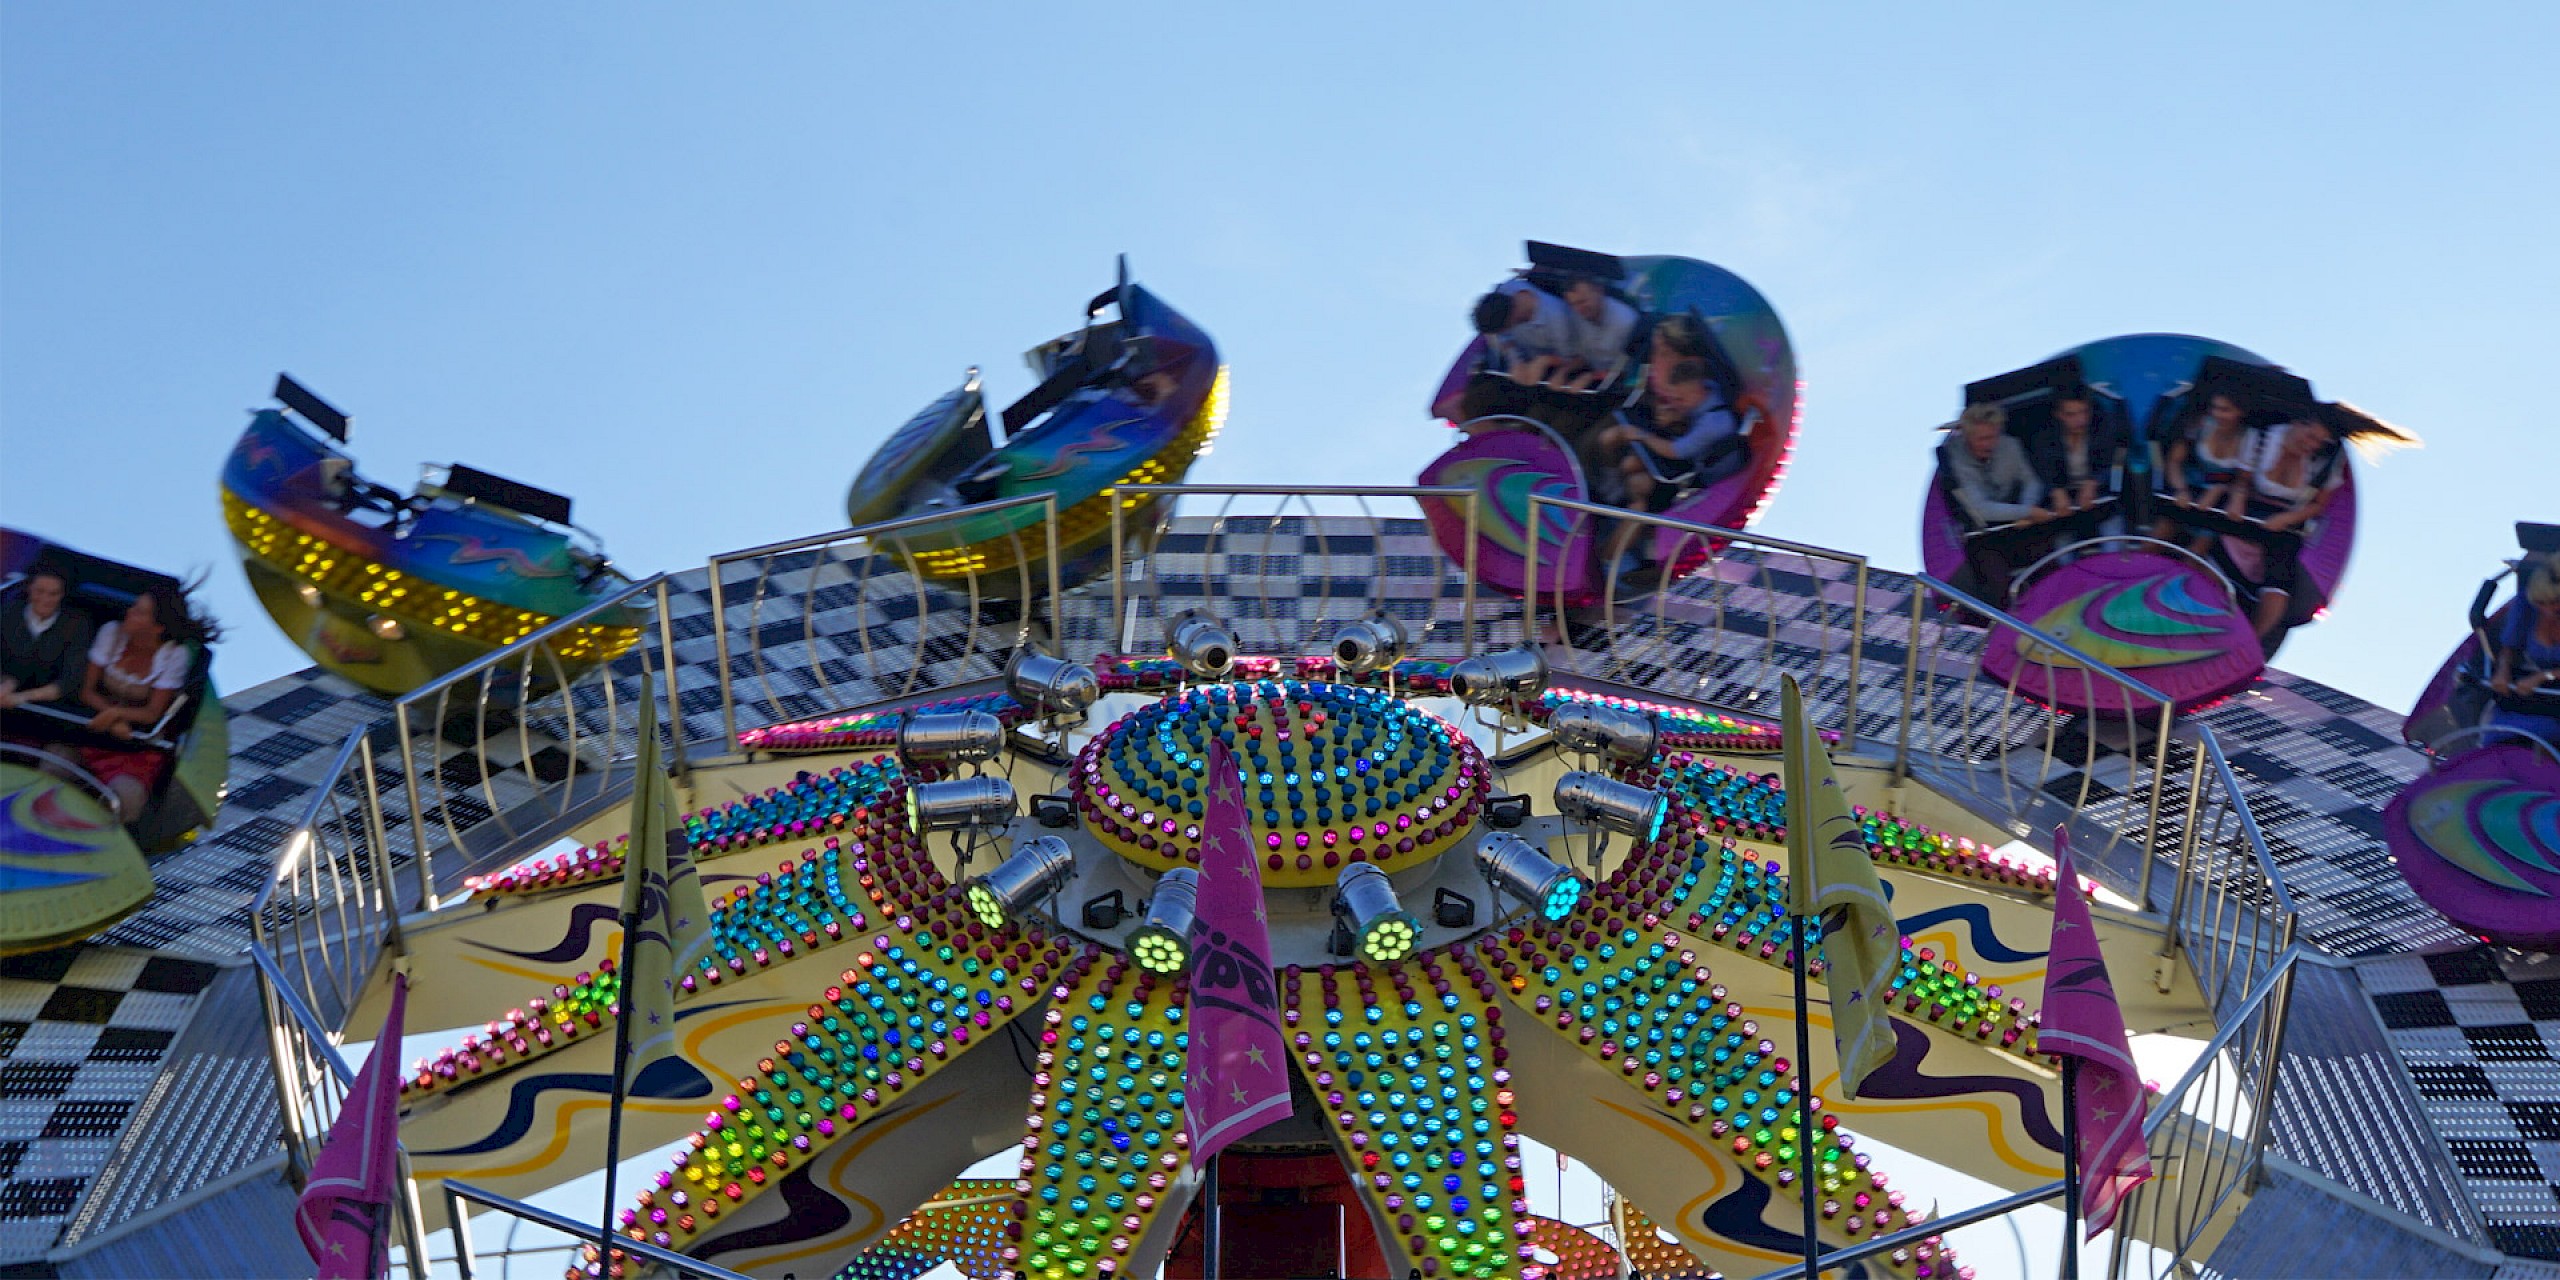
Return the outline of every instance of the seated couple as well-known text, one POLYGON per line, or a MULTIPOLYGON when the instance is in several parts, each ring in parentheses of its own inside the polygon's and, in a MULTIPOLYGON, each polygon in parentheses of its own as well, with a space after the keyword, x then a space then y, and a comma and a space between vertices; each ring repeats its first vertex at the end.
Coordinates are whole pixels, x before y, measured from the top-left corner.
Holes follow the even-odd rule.
POLYGON ((41 563, 0 604, 0 711, 26 709, 37 714, 9 718, 10 739, 68 757, 113 792, 127 823, 138 819, 148 798, 171 765, 171 753, 145 746, 118 747, 97 739, 124 741, 148 734, 170 711, 192 674, 193 646, 211 642, 219 630, 210 620, 194 617, 182 589, 158 583, 137 595, 118 618, 91 632, 88 618, 69 603, 72 585, 63 569, 41 563))

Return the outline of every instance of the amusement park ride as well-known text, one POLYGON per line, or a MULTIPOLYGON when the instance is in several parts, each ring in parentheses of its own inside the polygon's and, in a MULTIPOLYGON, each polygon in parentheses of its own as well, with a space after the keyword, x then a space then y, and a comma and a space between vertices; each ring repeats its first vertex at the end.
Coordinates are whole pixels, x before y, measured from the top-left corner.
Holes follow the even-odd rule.
MULTIPOLYGON (((354 474, 344 416, 288 378, 225 463, 221 504, 262 603, 364 711, 248 915, 258 992, 227 1012, 266 1025, 293 1177, 346 1087, 329 1063, 383 1020, 400 974, 409 1040, 439 1043, 398 1077, 402 1248, 598 1171, 610 1122, 627 1152, 660 1152, 565 1261, 569 1274, 1115 1277, 1711 1277, 1803 1266, 1807 1199, 1830 1276, 1964 1276, 1913 1152, 2011 1197, 1954 1223, 2060 1197, 2069 1124, 2042 1023, 2056 895, 2087 901, 2130 1030, 2205 1041, 2185 1079, 2151 1087, 2148 1138, 2168 1172, 2117 1219, 2117 1274, 2194 1266, 2282 1199, 2263 1190, 2297 936, 2293 908, 2204 715, 2268 677, 2248 583, 2267 579, 2246 517, 2163 515, 2150 484, 2172 437, 2216 396, 2269 425, 2327 411, 2302 381, 2233 346, 2160 334, 2100 341, 1966 389, 2024 435, 2074 397, 2130 442, 2118 504, 2001 584, 2011 609, 1952 588, 1971 536, 1941 481, 1927 496, 1922 577, 1887 653, 1860 557, 1781 586, 1750 523, 1782 481, 1798 423, 1798 371, 1775 312, 1738 276, 1684 257, 1616 257, 1531 243, 1527 289, 1596 291, 1637 318, 1627 365, 1578 382, 1515 377, 1487 336, 1461 354, 1433 407, 1466 435, 1421 474, 1423 523, 1342 540, 1378 572, 1360 610, 1284 637, 1302 599, 1252 595, 1213 532, 1173 521, 1171 494, 1224 420, 1227 376, 1209 336, 1126 276, 1029 360, 1042 383, 990 423, 975 373, 889 436, 847 495, 853 530, 720 558, 693 584, 618 575, 558 496, 459 465, 404 496, 354 474), (1758 701, 1784 671, 1816 691, 1858 829, 1901 925, 1890 1060, 1849 1097, 1829 1034, 1799 1052, 1795 952, 1826 959, 1787 910, 1785 732, 1758 701), (1259 984, 1281 1022, 1292 1113, 1200 1163, 1185 1116, 1194 1013, 1195 948, 1212 749, 1239 762, 1272 962, 1259 984), (617 1090, 617 1029, 635 744, 665 730, 710 920, 670 996, 678 1047, 617 1090), (1731 411, 1734 460, 1643 512, 1610 509, 1590 430, 1663 394, 1646 343, 1703 363, 1731 411), (1609 1187, 1607 1223, 1533 1214, 1524 1138, 1582 1162, 1609 1187), (1853 618, 1838 662, 1778 617, 1789 591, 1853 618), (2065 884, 2019 840, 2060 824, 2104 850, 2065 884), (1384 587, 1390 535, 1445 551, 1411 594, 1384 587), (1578 641, 1640 591, 1654 612, 1601 638, 1606 660, 1578 641), (1526 599, 1477 617, 1473 587, 1526 599)), ((2560 530, 2527 524, 2505 612, 2485 583, 2467 640, 2409 722, 2435 762, 2379 824, 2414 891, 2457 925, 2518 948, 2560 942, 2560 782, 2547 707, 2497 664, 2515 637, 2560 646, 2560 530)), ((151 739, 179 757, 147 813, 117 822, 101 787, 1 761, 0 949, 61 948, 143 905, 153 854, 213 820, 224 721, 197 660, 186 704, 151 739)), ((2333 599, 2357 518, 2348 477, 2302 533, 2289 627, 2333 599)), ((112 612, 143 571, 78 559, 79 607, 112 612)), ((0 570, 72 555, 11 534, 0 570)))

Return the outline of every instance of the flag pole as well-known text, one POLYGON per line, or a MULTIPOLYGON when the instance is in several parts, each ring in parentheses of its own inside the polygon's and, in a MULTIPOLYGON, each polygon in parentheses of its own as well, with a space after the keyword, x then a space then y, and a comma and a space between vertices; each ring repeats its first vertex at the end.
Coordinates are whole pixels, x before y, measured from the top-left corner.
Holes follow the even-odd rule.
POLYGON ((1209 1161, 1204 1182, 1205 1204, 1203 1221, 1204 1261, 1203 1274, 1206 1280, 1220 1280, 1220 1255, 1222 1240, 1219 1205, 1219 1166, 1222 1154, 1212 1154, 1209 1161))
POLYGON ((2083 1182, 2078 1156, 2079 1145, 2076 1097, 2080 1059, 2076 1054, 2062 1057, 2062 1115, 2065 1219, 2062 1241, 2063 1255, 2059 1274, 2063 1280, 2078 1280, 2080 1258, 2083 1182))
POLYGON ((627 1094, 632 994, 629 984, 635 942, 640 923, 637 913, 622 912, 623 941, 617 972, 619 994, 613 1062, 614 1069, 604 1167, 603 1211, 599 1226, 599 1276, 611 1276, 611 1255, 616 1237, 614 1218, 622 1123, 627 1094))
POLYGON ((1811 1043, 1808 985, 1808 916, 1794 916, 1792 958, 1796 1035, 1796 1091, 1800 1193, 1804 1258, 1804 1280, 1818 1280, 1820 1246, 1815 1192, 1810 1047, 1811 1043))

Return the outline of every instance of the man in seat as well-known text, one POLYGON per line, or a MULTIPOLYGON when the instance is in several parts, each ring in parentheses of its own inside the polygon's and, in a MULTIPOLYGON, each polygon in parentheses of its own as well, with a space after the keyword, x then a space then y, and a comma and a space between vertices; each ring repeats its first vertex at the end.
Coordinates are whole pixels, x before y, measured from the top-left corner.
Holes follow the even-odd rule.
POLYGON ((40 562, 17 590, 0 599, 0 711, 26 706, 70 711, 82 685, 91 638, 90 623, 82 613, 65 607, 70 585, 63 569, 40 562))
POLYGON ((1980 403, 1968 406, 1938 451, 1952 500, 1970 527, 1964 542, 1970 583, 1962 584, 1992 606, 2005 609, 2014 569, 2039 555, 2051 539, 2046 525, 2056 513, 2037 502, 2045 488, 2018 440, 2007 432, 2007 413, 1997 404, 1980 403))

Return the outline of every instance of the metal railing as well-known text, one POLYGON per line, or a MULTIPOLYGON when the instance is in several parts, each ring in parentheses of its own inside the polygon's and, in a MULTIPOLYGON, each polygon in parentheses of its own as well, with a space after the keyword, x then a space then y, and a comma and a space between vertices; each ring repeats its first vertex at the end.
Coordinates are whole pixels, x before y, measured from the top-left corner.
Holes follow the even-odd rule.
MULTIPOLYGON (((460 1280, 476 1280, 479 1259, 475 1251, 467 1204, 477 1204, 532 1225, 556 1231, 564 1238, 555 1246, 510 1247, 508 1257, 556 1251, 576 1255, 581 1248, 595 1244, 598 1234, 596 1226, 450 1178, 441 1183, 452 1228, 453 1261, 460 1280)), ((750 1280, 742 1274, 650 1244, 623 1238, 616 1241, 616 1249, 631 1258, 650 1263, 675 1276, 715 1280, 750 1280)))
POLYGON ((1302 487, 1263 485, 1133 484, 1111 487, 1111 611, 1093 631, 1120 652, 1144 651, 1158 644, 1162 619, 1194 605, 1208 609, 1233 631, 1246 653, 1297 656, 1330 638, 1330 629, 1379 609, 1409 624, 1417 656, 1471 656, 1481 640, 1474 557, 1480 518, 1479 493, 1472 487, 1414 485, 1302 487), (1382 549, 1390 530, 1371 502, 1414 503, 1423 498, 1441 499, 1462 510, 1466 534, 1458 617, 1438 616, 1444 570, 1431 574, 1428 594, 1419 597, 1391 590, 1391 559, 1382 549), (1198 551, 1165 552, 1159 535, 1183 496, 1223 498, 1198 551), (1168 604, 1164 560, 1175 554, 1198 555, 1200 596, 1168 604), (1335 573, 1337 559, 1359 561, 1354 535, 1330 533, 1334 521, 1359 521, 1370 567, 1353 581, 1335 573), (1359 508, 1356 517, 1319 512, 1315 499, 1349 499, 1359 508), (1237 512, 1237 499, 1277 498, 1269 512, 1237 512), (1316 583, 1316 614, 1307 617, 1305 583, 1316 583), (1317 564, 1310 569, 1303 549, 1311 539, 1317 564), (1143 523, 1133 528, 1131 513, 1142 513, 1143 523), (1457 635, 1454 644, 1445 635, 1452 622, 1457 635), (1133 594, 1133 576, 1145 589, 1133 594))
MULTIPOLYGON (((436 910, 443 892, 469 870, 534 835, 537 824, 563 824, 582 807, 608 798, 622 782, 614 767, 636 756, 637 736, 649 713, 631 693, 637 664, 656 667, 669 708, 682 705, 671 665, 667 576, 657 574, 554 621, 517 642, 464 665, 395 700, 391 715, 407 809, 405 831, 414 860, 417 909, 436 910), (560 657, 553 642, 580 627, 625 617, 646 608, 655 623, 631 650, 613 661, 574 668, 560 657)), ((675 722, 673 760, 684 767, 682 721, 675 722)))
POLYGON ((2239 1195, 2256 1186, 2268 1148, 2292 984, 2300 953, 2289 945, 2270 964, 2247 993, 2219 1019, 2219 1030, 2185 1073, 2150 1110, 2142 1128, 2155 1176, 2133 1190, 2118 1210, 2110 1269, 2113 1276, 2186 1274, 2192 1270, 2191 1252, 2215 1230, 2217 1220, 2239 1195), (2151 1246, 2147 1257, 2137 1257, 2134 1241, 2151 1246))
MULTIPOLYGON (((2154 1099, 2142 1129, 2156 1175, 2127 1196, 2116 1217, 2108 1274, 2117 1278, 2191 1270, 2188 1254, 2210 1231, 2217 1216, 2258 1179, 2266 1156, 2288 995, 2300 952, 2288 947, 2273 963, 2179 1080, 2154 1099)), ((2063 1199, 2066 1184, 2056 1180, 1820 1256, 1823 1271, 1927 1244, 1950 1232, 2063 1199)), ((1757 1280, 1788 1280, 1803 1273, 1800 1265, 1770 1270, 1757 1280)), ((2065 1239, 2063 1248, 2079 1248, 2079 1241, 2065 1239)))
POLYGON ((2085 872, 2111 872, 2136 901, 2150 908, 2155 869, 2174 842, 2161 840, 2160 817, 2175 705, 2173 699, 1991 605, 1933 578, 1914 576, 1904 631, 1902 706, 1895 753, 1896 776, 1925 773, 1994 806, 2013 834, 2041 839, 2060 824, 2074 827, 2074 856, 2085 872), (2053 681, 2078 680, 2074 701, 2088 711, 2076 716, 2058 711, 2021 688, 2031 668, 2053 681), (2021 657, 2004 682, 1983 679, 1982 658, 1994 643, 2013 644, 2021 657), (1978 628, 1945 620, 1950 611, 1979 620, 1978 628))
MULTIPOLYGON (((341 1112, 356 1077, 338 1051, 336 1038, 295 993, 293 985, 261 947, 249 950, 256 972, 272 1050, 276 1061, 283 1143, 290 1179, 297 1188, 305 1184, 317 1160, 329 1128, 341 1112)), ((415 1280, 426 1280, 428 1255, 415 1180, 404 1148, 400 1153, 396 1216, 408 1274, 415 1280)))
POLYGON ((338 1025, 355 1006, 385 953, 397 947, 400 913, 369 728, 350 731, 297 825, 287 836, 272 873, 251 907, 252 950, 325 1026, 338 1025))
POLYGON ((2284 887, 2262 833, 2215 734, 2207 726, 2196 726, 2183 812, 2173 814, 2178 840, 2175 880, 2170 888, 2163 960, 2182 954, 2201 991, 2218 1013, 2253 989, 2294 941, 2298 917, 2294 902, 2284 887))
MULTIPOLYGON (((1059 516, 1055 494, 1038 494, 799 538, 711 556, 706 567, 719 676, 719 705, 725 741, 734 744, 738 731, 827 710, 895 699, 937 687, 927 676, 933 663, 959 657, 983 658, 998 672, 1012 649, 1034 642, 1034 603, 1044 594, 1054 610, 1061 595, 1059 516), (964 525, 1033 506, 1043 511, 1037 531, 1014 528, 989 539, 1004 567, 948 569, 929 577, 924 560, 950 549, 964 525), (855 617, 840 630, 820 632, 819 616, 850 609, 855 617), (1015 610, 1013 625, 987 621, 988 613, 1015 610)), ((976 561, 959 556, 945 563, 967 566, 976 561)))
POLYGON ((1527 527, 1542 530, 1547 508, 1566 512, 1566 546, 1583 539, 1604 548, 1632 525, 1665 570, 1704 559, 1697 571, 1677 578, 1665 571, 1649 586, 1630 589, 1613 558, 1604 553, 1596 605, 1567 598, 1561 576, 1551 577, 1542 597, 1537 557, 1527 558, 1522 642, 1540 642, 1540 609, 1551 609, 1566 666, 1601 679, 1659 691, 1672 696, 1771 715, 1780 673, 1796 674, 1815 720, 1835 720, 1845 750, 1858 743, 1864 643, 1882 620, 1869 617, 1869 562, 1862 556, 1755 534, 1534 493, 1528 497, 1527 527), (1577 639, 1576 608, 1605 641, 1605 647, 1583 649, 1577 639), (1705 657, 1704 669, 1688 671, 1677 660, 1687 653, 1705 657), (1810 594, 1781 583, 1780 574, 1811 584, 1810 594), (1620 608, 1634 598, 1645 602, 1623 616, 1620 608))

